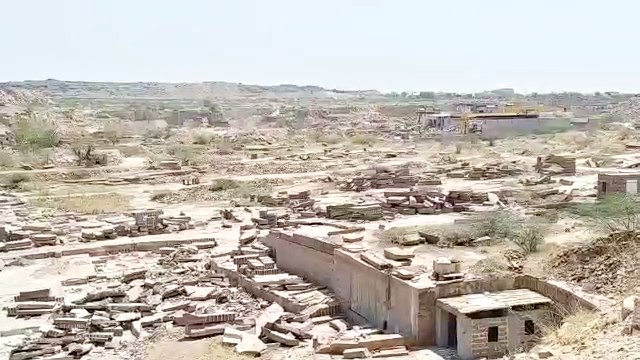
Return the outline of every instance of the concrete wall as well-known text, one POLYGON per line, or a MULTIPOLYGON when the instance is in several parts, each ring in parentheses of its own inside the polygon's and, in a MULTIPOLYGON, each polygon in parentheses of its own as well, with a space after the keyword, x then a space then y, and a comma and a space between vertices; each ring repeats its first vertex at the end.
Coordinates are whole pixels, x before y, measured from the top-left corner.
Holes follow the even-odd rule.
POLYGON ((340 251, 335 251, 334 272, 332 289, 346 310, 366 319, 369 325, 380 328, 389 327, 388 320, 388 310, 390 303, 390 275, 376 269, 365 263, 356 261, 347 253, 340 251))
POLYGON ((266 245, 272 248, 275 253, 277 267, 290 273, 299 275, 317 284, 324 286, 331 287, 333 280, 333 255, 323 251, 317 249, 327 248, 323 245, 319 244, 313 248, 306 245, 311 241, 322 242, 315 239, 302 237, 297 235, 289 236, 283 233, 272 233, 263 241, 266 245))
POLYGON ((570 290, 562 287, 560 283, 552 282, 526 275, 522 275, 514 278, 514 289, 529 289, 549 298, 554 302, 554 306, 560 308, 564 314, 573 313, 581 309, 594 311, 598 310, 598 306, 594 303, 570 290))
POLYGON ((329 287, 335 294, 350 321, 361 323, 365 318, 368 325, 406 336, 408 344, 433 343, 433 323, 418 315, 420 306, 428 306, 431 302, 419 301, 419 291, 407 283, 373 267, 354 257, 350 253, 337 249, 332 256, 314 248, 304 246, 292 241, 295 237, 280 233, 272 233, 263 242, 274 250, 278 267, 289 272, 300 275, 318 284, 329 287))
POLYGON ((518 311, 511 311, 507 317, 508 335, 508 349, 511 351, 525 349, 529 349, 534 344, 535 340, 540 338, 542 326, 548 314, 549 309, 534 309, 536 310, 518 311), (527 335, 525 329, 525 321, 532 320, 534 325, 534 334, 527 335))
POLYGON ((564 128, 568 128, 571 126, 569 118, 515 118, 513 119, 490 119, 474 120, 474 122, 480 122, 482 125, 482 129, 483 135, 498 138, 512 136, 519 134, 521 134, 551 131, 564 128))

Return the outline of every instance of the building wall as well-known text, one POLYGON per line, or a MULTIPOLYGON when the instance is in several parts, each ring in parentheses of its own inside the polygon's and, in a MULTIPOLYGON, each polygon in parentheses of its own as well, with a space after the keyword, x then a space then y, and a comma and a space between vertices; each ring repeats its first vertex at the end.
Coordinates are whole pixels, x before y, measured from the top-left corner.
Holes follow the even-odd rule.
MULTIPOLYGON (((506 317, 494 318, 470 319, 471 327, 471 353, 474 359, 483 357, 492 358, 501 357, 508 351, 508 330, 506 317), (498 337, 497 342, 488 342, 488 333, 490 327, 498 327, 498 337)), ((465 354, 469 351, 462 349, 459 342, 458 347, 459 351, 459 355, 465 354)), ((462 329, 457 330, 460 333, 462 329)), ((463 319, 463 316, 458 317, 463 319)))
POLYGON ((570 119, 560 118, 515 118, 513 119, 490 119, 474 120, 482 123, 482 129, 483 135, 498 138, 512 136, 518 134, 551 131, 555 129, 569 128, 571 126, 570 119))
POLYGON ((319 240, 309 238, 307 239, 298 239, 296 235, 291 236, 281 233, 271 233, 264 241, 265 244, 273 249, 275 253, 277 267, 291 273, 299 275, 319 285, 330 287, 333 280, 333 270, 334 264, 332 255, 306 246, 308 239, 320 242, 319 240))
POLYGON ((337 297, 343 305, 343 308, 353 312, 366 319, 371 326, 377 327, 382 329, 385 325, 389 327, 387 323, 390 291, 389 282, 391 276, 364 263, 356 261, 346 253, 339 251, 335 251, 335 257, 334 277, 332 288, 337 297))
POLYGON ((629 173, 627 174, 598 174, 598 182, 597 187, 598 197, 601 197, 605 195, 605 192, 603 192, 602 183, 606 183, 606 194, 610 194, 614 193, 621 194, 626 194, 626 188, 627 180, 638 180, 640 184, 640 173, 629 173))
POLYGON ((535 340, 541 336, 541 327, 544 320, 548 313, 548 309, 534 309, 536 310, 518 311, 511 311, 507 318, 508 334, 508 349, 511 351, 515 351, 528 349, 533 345, 535 340), (534 334, 527 335, 525 329, 525 321, 532 320, 534 325, 534 334))

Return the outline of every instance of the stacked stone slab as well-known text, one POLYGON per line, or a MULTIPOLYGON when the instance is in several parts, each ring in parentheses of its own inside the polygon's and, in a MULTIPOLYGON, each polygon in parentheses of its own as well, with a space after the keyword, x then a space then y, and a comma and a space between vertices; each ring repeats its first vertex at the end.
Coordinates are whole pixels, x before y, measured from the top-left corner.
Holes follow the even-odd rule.
POLYGON ((435 214, 451 212, 455 210, 464 211, 464 209, 454 208, 446 199, 445 195, 428 187, 413 187, 415 188, 393 191, 386 191, 384 194, 386 202, 383 205, 385 209, 405 215, 426 214, 435 214))
POLYGON ((384 217, 384 213, 381 204, 342 204, 340 205, 330 205, 326 207, 326 216, 331 219, 346 220, 352 221, 361 220, 367 220, 371 221, 378 220, 384 217))
POLYGON ((57 235, 52 232, 52 228, 49 224, 33 223, 24 225, 20 230, 7 231, 4 226, 0 227, 1 231, 0 236, 0 251, 8 251, 25 249, 36 246, 56 245, 58 242, 57 235))
POLYGON ((471 166, 467 163, 462 163, 461 167, 447 168, 445 171, 447 177, 452 178, 459 178, 471 180, 481 180, 494 179, 514 176, 522 173, 522 169, 512 164, 498 163, 490 163, 479 166, 471 166))
POLYGON ((289 220, 289 214, 285 212, 281 211, 271 210, 265 209, 261 209, 258 213, 258 217, 252 218, 252 222, 255 224, 258 229, 266 229, 280 227, 285 226, 287 218, 289 220))
POLYGON ((420 177, 415 175, 411 175, 408 168, 389 169, 380 167, 361 176, 347 180, 339 184, 342 191, 363 191, 371 188, 375 189, 386 188, 404 188, 416 185, 420 179, 420 177))
POLYGON ((53 296, 49 288, 42 288, 33 290, 20 292, 19 295, 15 296, 13 304, 9 304, 6 308, 8 316, 25 317, 37 316, 55 313, 59 311, 65 298, 53 296))

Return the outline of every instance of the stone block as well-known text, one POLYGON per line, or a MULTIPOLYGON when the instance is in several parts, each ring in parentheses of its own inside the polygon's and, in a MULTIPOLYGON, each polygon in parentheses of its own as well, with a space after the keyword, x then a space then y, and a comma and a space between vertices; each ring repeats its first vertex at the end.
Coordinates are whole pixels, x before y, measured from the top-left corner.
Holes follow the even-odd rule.
POLYGON ((342 354, 344 359, 359 359, 368 358, 372 355, 371 354, 368 349, 364 348, 356 348, 352 349, 346 349, 342 354))

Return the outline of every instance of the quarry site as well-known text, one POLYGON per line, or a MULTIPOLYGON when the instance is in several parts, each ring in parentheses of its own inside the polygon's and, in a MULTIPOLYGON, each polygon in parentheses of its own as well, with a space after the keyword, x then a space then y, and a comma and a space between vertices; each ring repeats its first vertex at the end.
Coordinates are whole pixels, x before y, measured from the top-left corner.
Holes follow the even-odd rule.
POLYGON ((311 86, 259 86, 217 82, 173 84, 157 83, 97 83, 50 80, 0 83, 0 358, 14 360, 41 359, 134 359, 138 360, 228 359, 640 359, 640 206, 636 201, 640 173, 640 97, 612 92, 590 94, 562 93, 521 95, 508 88, 472 94, 430 92, 385 94, 375 91, 340 91, 311 86))

